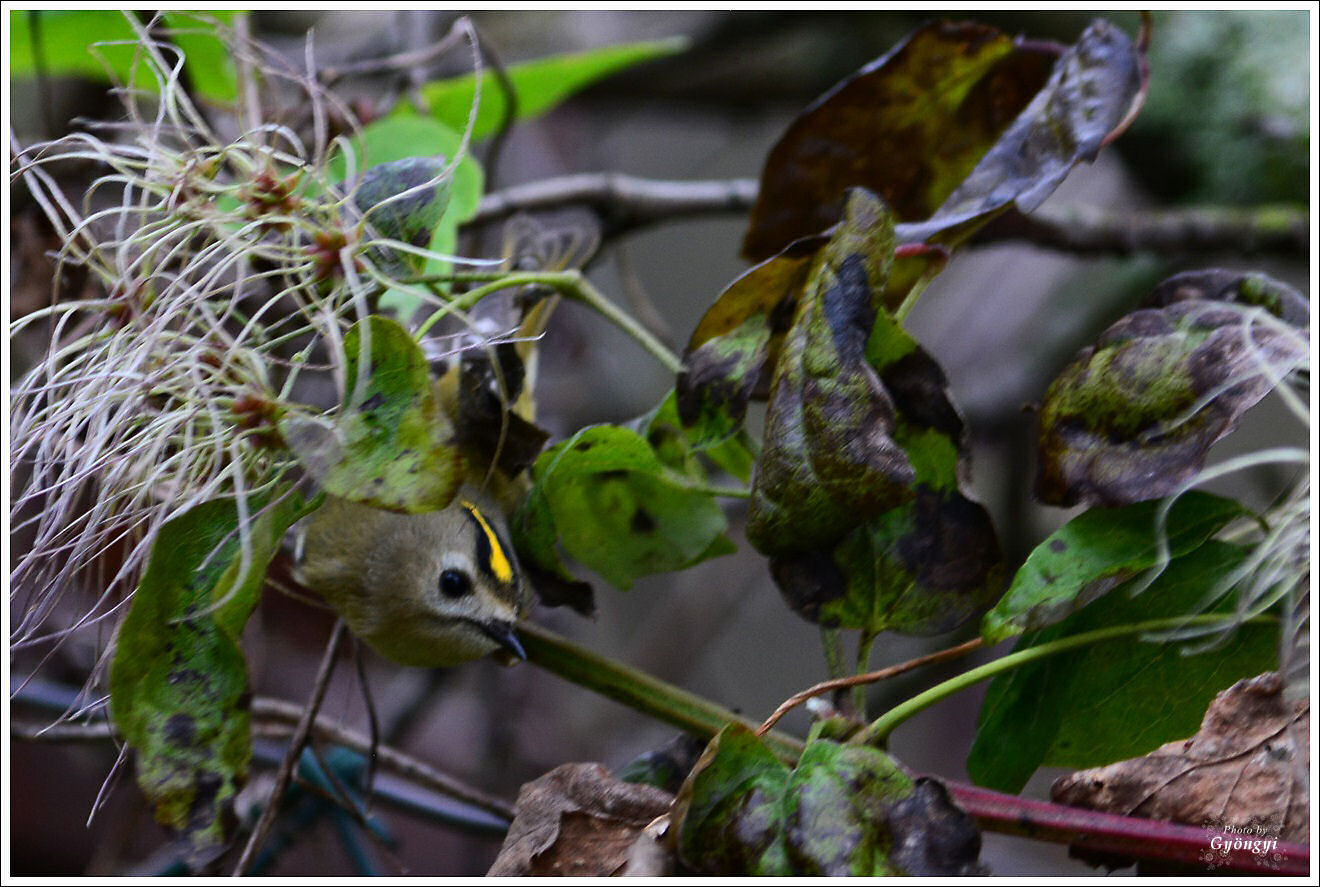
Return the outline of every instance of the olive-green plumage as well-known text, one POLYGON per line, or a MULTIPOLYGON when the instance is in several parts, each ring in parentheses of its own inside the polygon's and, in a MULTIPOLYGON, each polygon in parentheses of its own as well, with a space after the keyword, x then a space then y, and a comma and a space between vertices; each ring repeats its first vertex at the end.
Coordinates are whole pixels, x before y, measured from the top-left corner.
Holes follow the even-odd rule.
POLYGON ((423 514, 398 514, 332 497, 301 526, 299 577, 303 584, 324 596, 357 635, 384 656, 400 664, 427 667, 456 665, 502 649, 522 657, 513 627, 531 608, 531 590, 524 582, 508 538, 502 511, 486 498, 465 487, 447 508, 423 514))

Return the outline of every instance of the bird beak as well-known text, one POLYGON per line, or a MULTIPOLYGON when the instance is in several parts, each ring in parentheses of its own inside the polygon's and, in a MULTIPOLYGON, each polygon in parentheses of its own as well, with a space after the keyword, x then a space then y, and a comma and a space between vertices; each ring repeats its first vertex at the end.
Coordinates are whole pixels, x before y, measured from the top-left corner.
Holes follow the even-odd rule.
POLYGON ((489 637, 497 642, 503 650, 496 651, 495 655, 507 664, 513 664, 514 660, 526 660, 527 656, 525 651, 514 632, 513 623, 501 621, 493 621, 479 625, 481 630, 489 637))

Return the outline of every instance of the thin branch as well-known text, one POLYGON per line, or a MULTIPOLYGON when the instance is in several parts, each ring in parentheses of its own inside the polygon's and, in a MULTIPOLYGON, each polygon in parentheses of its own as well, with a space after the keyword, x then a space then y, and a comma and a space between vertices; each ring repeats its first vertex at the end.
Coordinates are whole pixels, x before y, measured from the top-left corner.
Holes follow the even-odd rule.
POLYGON ((243 875, 249 872, 277 817, 282 799, 292 779, 293 773, 307 741, 332 675, 339 645, 346 632, 345 622, 341 619, 336 622, 316 677, 311 696, 302 711, 283 763, 277 773, 275 783, 266 806, 257 822, 235 869, 235 875, 243 875))
POLYGON ((1233 870, 1262 874, 1307 875, 1310 847, 1280 840, 1271 854, 1253 854, 1249 848, 1231 849, 1233 839, 1243 837, 1209 828, 1091 810, 998 793, 992 790, 939 778, 957 804, 976 820, 982 830, 1077 846, 1093 851, 1118 854, 1133 858, 1204 865, 1214 836, 1228 839, 1222 856, 1215 856, 1216 865, 1233 870))
MULTIPOLYGON (((378 745, 374 750, 381 768, 417 784, 509 820, 513 817, 512 805, 503 800, 484 793, 442 772, 419 760, 388 746, 378 745)), ((318 739, 348 748, 365 755, 372 751, 372 742, 369 738, 326 719, 317 719, 312 728, 318 739)), ((263 720, 296 723, 302 715, 302 707, 296 704, 274 699, 259 698, 253 701, 253 716, 263 720)))
POLYGON ((1038 246, 1081 255, 1127 255, 1145 252, 1167 255, 1220 252, 1243 255, 1262 253, 1297 256, 1308 255, 1310 231, 1308 210, 1287 206, 1235 207, 1211 206, 1115 212, 1085 205, 1054 208, 1046 206, 1027 216, 1012 211, 991 224, 974 241, 980 243, 1020 240, 1038 246))
POLYGON ((502 220, 518 212, 554 209, 575 205, 588 206, 600 216, 607 234, 614 235, 661 221, 692 216, 727 214, 746 214, 755 202, 758 183, 753 179, 694 181, 650 180, 617 173, 585 173, 545 179, 504 189, 484 196, 469 225, 483 225, 502 220))
MULTIPOLYGON (((1023 241, 1047 248, 1081 254, 1102 254, 1226 252, 1236 254, 1266 253, 1301 256, 1309 254, 1309 210, 1289 206, 1172 208, 1117 212, 1086 206, 1055 208, 1046 206, 1027 217, 1013 211, 988 226, 975 238, 976 243, 1023 241)), ((608 237, 663 221, 711 215, 743 215, 750 211, 757 197, 757 181, 750 179, 691 181, 650 180, 616 173, 588 173, 545 179, 492 193, 485 196, 469 225, 491 224, 518 212, 555 209, 576 205, 589 207, 601 216, 608 237)), ((897 225, 898 241, 905 242, 905 223, 897 225)))
MULTIPOLYGON (((756 725, 720 705, 574 643, 530 621, 519 626, 519 633, 530 662, 573 683, 704 739, 712 737, 728 724, 737 722, 751 730, 756 725)), ((799 739, 770 730, 761 737, 777 756, 791 765, 801 753, 803 746, 799 739)))
MULTIPOLYGON (((489 795, 421 761, 390 746, 376 745, 371 737, 349 729, 325 717, 317 716, 310 731, 319 741, 353 750, 365 756, 374 752, 379 768, 420 788, 436 792, 491 814, 507 822, 513 818, 513 806, 503 799, 489 795)), ((104 742, 119 737, 109 720, 86 724, 22 724, 11 721, 10 736, 19 740, 46 743, 104 742)), ((251 712, 254 723, 254 734, 281 737, 290 736, 302 719, 304 706, 291 702, 258 696, 252 703, 251 712)))
POLYGON ((982 647, 982 639, 977 637, 962 644, 891 666, 866 673, 850 675, 818 683, 790 697, 778 706, 756 731, 758 736, 768 731, 787 713, 807 700, 833 691, 875 683, 923 666, 953 660, 982 647))

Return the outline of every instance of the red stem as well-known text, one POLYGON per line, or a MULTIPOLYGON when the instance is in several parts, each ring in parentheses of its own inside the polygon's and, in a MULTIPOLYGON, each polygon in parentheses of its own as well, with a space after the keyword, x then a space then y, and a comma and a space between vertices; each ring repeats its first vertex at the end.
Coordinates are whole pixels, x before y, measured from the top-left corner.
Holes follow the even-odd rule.
POLYGON ((1249 873, 1294 876, 1309 875, 1309 846, 1280 841, 1265 854, 1255 855, 1248 849, 1212 849, 1211 840, 1217 836, 1230 843, 1248 836, 1216 830, 1066 806, 1004 794, 962 783, 943 781, 953 798, 984 830, 1073 845, 1080 848, 1138 858, 1190 864, 1249 873))

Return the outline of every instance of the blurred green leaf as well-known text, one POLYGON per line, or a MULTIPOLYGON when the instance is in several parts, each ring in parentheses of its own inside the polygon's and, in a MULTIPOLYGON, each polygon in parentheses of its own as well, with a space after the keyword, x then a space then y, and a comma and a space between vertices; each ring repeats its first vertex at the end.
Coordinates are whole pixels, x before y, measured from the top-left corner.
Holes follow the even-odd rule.
MULTIPOLYGON (((1254 676, 1277 667, 1278 629, 1273 625, 1246 624, 1214 648, 1190 655, 1183 644, 1145 642, 1133 637, 1118 638, 1051 656, 999 676, 991 683, 980 713, 976 738, 967 761, 968 772, 978 784, 1016 794, 1039 766, 1088 768, 1146 754, 1167 742, 1194 735, 1214 694, 1242 678, 1254 676)), ((1199 613, 1207 594, 1219 580, 1242 564, 1247 552, 1240 547, 1212 540, 1171 563, 1156 581, 1134 598, 1121 587, 1055 626, 1023 635, 1015 649, 1025 649, 1061 638, 1103 628, 1199 613)))
POLYGON ((614 426, 591 426, 541 454, 533 469, 534 489, 521 506, 514 522, 520 553, 526 550, 540 568, 562 576, 568 575, 552 544, 551 528, 568 554, 618 587, 626 590, 641 576, 685 568, 704 559, 733 551, 733 545, 724 534, 727 519, 710 492, 687 476, 665 465, 646 441, 634 431, 614 426))
MULTIPOLYGON (((54 76, 77 76, 106 81, 112 74, 124 83, 135 74, 138 87, 159 88, 158 80, 140 61, 137 35, 122 11, 90 9, 74 10, 45 9, 10 11, 10 77, 29 77, 38 74, 38 56, 46 72, 54 76)), ((165 35, 186 54, 185 72, 191 89, 198 95, 216 102, 230 102, 236 97, 236 79, 231 54, 206 20, 213 19, 228 24, 237 13, 232 10, 213 10, 200 17, 197 13, 164 12, 165 35)))
MULTIPOLYGON (((517 99, 515 119, 527 119, 546 112, 572 95, 616 72, 643 62, 682 52, 687 46, 686 38, 678 37, 663 40, 626 44, 555 56, 507 66, 506 71, 514 87, 517 99)), ((471 74, 424 84, 419 91, 431 116, 457 132, 466 131, 475 94, 476 77, 471 74)), ((504 96, 494 72, 484 70, 481 83, 481 100, 472 134, 474 141, 484 138, 496 132, 505 111, 504 96)))
POLYGON ((137 780, 160 822, 184 837, 190 866, 199 869, 223 851, 235 827, 234 796, 246 779, 251 752, 246 664, 238 641, 259 596, 267 567, 288 527, 308 511, 300 496, 279 494, 271 502, 251 500, 246 548, 239 540, 239 511, 231 499, 203 503, 164 524, 154 543, 148 565, 117 638, 110 680, 111 716, 117 728, 137 754, 137 780))
POLYGON ((1059 622, 1137 574, 1158 564, 1163 542, 1165 556, 1180 557, 1198 547, 1230 521, 1249 513, 1233 500, 1198 491, 1189 491, 1176 499, 1162 525, 1157 523, 1162 502, 1147 501, 1114 508, 1093 508, 1070 521, 1035 548, 1017 574, 1007 593, 982 621, 982 637, 988 645, 1059 622))
POLYGON ((281 432, 300 461, 326 492, 339 497, 393 511, 416 513, 437 510, 449 504, 461 480, 462 462, 452 426, 434 399, 425 355, 410 334, 394 320, 374 315, 353 326, 344 338, 347 397, 332 425, 307 418, 288 419, 281 423, 281 432))
POLYGON ((981 838, 970 818, 951 804, 941 785, 926 779, 914 784, 890 757, 878 749, 817 738, 808 744, 794 769, 780 762, 764 743, 743 726, 729 725, 713 739, 680 790, 672 813, 678 855, 686 867, 705 875, 746 876, 799 876, 956 875, 976 872, 981 838))

